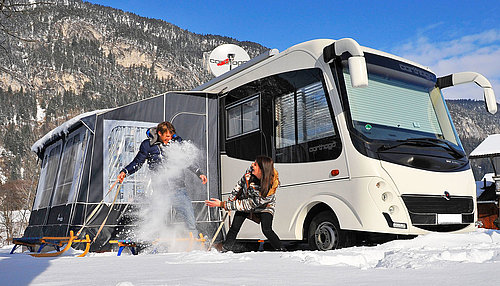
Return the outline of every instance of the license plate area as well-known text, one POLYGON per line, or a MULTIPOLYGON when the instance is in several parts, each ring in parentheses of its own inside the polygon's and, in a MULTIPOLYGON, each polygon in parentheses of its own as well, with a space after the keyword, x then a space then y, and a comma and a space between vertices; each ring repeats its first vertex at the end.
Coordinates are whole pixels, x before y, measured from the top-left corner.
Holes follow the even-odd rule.
POLYGON ((462 214, 437 214, 437 223, 440 224, 461 224, 462 222, 462 214))

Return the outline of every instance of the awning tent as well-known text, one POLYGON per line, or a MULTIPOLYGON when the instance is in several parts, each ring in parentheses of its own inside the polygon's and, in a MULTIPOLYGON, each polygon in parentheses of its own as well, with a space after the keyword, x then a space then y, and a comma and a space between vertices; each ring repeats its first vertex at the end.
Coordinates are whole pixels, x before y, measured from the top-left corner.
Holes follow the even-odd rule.
MULTIPOLYGON (((173 123, 181 137, 193 142, 203 153, 198 164, 209 179, 206 185, 186 179, 186 185, 194 207, 198 230, 205 234, 213 234, 221 215, 217 210, 206 207, 203 202, 211 197, 220 197, 219 188, 218 135, 218 105, 216 97, 207 93, 193 92, 172 92, 143 100, 117 108, 86 113, 72 119, 53 130, 33 145, 32 150, 41 158, 41 173, 29 225, 24 233, 24 237, 51 236, 67 236, 70 230, 78 231, 96 206, 102 201, 107 203, 89 222, 82 235, 88 233, 92 239, 108 212, 115 194, 104 196, 115 181, 120 170, 133 159, 137 152, 140 144, 146 137, 145 131, 163 121, 169 121, 173 123)), ((110 246, 106 242, 128 227, 130 223, 126 210, 134 206, 136 197, 144 193, 144 175, 148 168, 144 166, 140 171, 126 179, 104 227, 97 240, 92 246, 92 251, 103 250, 110 246)))

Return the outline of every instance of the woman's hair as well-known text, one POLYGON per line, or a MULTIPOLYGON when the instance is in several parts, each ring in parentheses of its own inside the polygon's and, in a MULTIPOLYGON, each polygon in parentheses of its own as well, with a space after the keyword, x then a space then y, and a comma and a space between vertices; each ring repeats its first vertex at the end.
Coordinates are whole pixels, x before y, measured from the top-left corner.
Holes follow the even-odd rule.
POLYGON ((165 121, 158 124, 156 130, 157 128, 157 132, 161 132, 163 134, 167 132, 168 130, 171 135, 172 135, 176 133, 175 126, 174 128, 173 124, 167 121, 165 121))
POLYGON ((269 191, 272 185, 274 177, 274 164, 273 160, 269 157, 261 155, 256 157, 256 162, 261 170, 262 174, 261 183, 260 195, 263 197, 267 197, 269 191))

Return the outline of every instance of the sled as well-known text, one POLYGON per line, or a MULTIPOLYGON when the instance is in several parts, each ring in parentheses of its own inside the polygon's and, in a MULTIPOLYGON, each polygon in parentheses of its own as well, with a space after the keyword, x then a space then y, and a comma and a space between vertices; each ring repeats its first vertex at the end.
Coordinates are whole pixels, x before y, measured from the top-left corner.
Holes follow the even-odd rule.
POLYGON ((130 251, 133 255, 137 255, 138 254, 136 249, 137 245, 136 243, 130 240, 126 239, 127 240, 111 240, 108 242, 112 244, 116 244, 120 247, 119 248, 117 256, 121 256, 123 249, 128 247, 130 251))
MULTIPOLYGON (((195 247, 195 245, 199 245, 198 249, 203 250, 207 250, 206 244, 207 238, 201 233, 199 233, 199 237, 195 237, 191 231, 189 237, 183 238, 176 238, 175 241, 188 242, 186 250, 187 252, 192 251, 195 247)), ((122 240, 109 240, 109 244, 117 244, 119 248, 118 251, 117 256, 121 256, 122 253, 125 248, 129 248, 130 252, 134 255, 138 255, 137 243, 133 241, 128 239, 122 240)), ((165 243, 172 240, 159 238, 145 244, 148 245, 155 245, 165 243)))
POLYGON ((83 257, 89 252, 91 240, 87 234, 84 239, 79 239, 74 235, 73 231, 70 231, 70 237, 28 237, 14 238, 13 240, 14 246, 10 252, 12 255, 19 246, 25 246, 32 252, 34 252, 36 247, 39 246, 37 253, 27 253, 30 255, 36 257, 53 257, 58 256, 71 248, 72 243, 87 243, 84 252, 77 257, 83 257), (42 253, 42 251, 45 246, 51 246, 57 251, 53 252, 42 253), (63 249, 60 248, 65 245, 63 249))
POLYGON ((195 242, 200 242, 200 249, 206 249, 205 242, 206 242, 206 238, 204 237, 202 233, 199 233, 199 238, 195 238, 192 232, 190 232, 188 238, 178 238, 175 240, 180 241, 189 241, 189 243, 187 251, 189 251, 193 250, 194 241, 195 242))

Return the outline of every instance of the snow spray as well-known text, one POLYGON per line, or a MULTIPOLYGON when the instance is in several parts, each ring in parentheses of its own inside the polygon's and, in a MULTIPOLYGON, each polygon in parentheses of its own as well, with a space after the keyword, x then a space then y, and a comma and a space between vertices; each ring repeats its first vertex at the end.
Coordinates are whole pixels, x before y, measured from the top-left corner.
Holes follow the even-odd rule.
MULTIPOLYGON (((193 176, 189 168, 198 168, 202 152, 190 141, 181 142, 172 142, 162 147, 162 164, 154 171, 148 172, 149 179, 145 197, 141 201, 137 216, 137 226, 128 235, 130 239, 148 245, 145 252, 175 252, 188 250, 190 231, 195 239, 198 235, 195 224, 195 219, 189 195, 194 190, 188 190, 185 183, 186 177, 193 176)), ((198 178, 198 184, 203 184, 198 178)))

